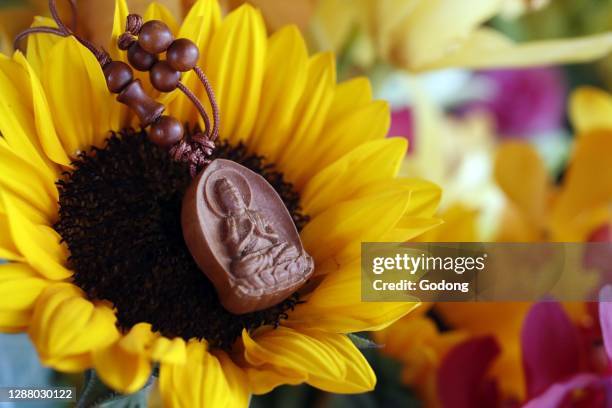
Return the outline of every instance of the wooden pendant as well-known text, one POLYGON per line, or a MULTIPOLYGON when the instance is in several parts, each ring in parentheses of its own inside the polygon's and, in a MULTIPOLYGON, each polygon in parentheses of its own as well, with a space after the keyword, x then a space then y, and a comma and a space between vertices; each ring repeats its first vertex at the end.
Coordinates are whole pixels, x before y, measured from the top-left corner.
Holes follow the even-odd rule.
POLYGON ((305 252, 295 225, 281 198, 264 178, 236 162, 217 158, 194 178, 184 197, 181 218, 183 234, 187 245, 194 259, 200 268, 212 282, 216 289, 221 303, 229 311, 235 314, 243 314, 271 307, 288 297, 307 281, 314 271, 313 258, 305 252))

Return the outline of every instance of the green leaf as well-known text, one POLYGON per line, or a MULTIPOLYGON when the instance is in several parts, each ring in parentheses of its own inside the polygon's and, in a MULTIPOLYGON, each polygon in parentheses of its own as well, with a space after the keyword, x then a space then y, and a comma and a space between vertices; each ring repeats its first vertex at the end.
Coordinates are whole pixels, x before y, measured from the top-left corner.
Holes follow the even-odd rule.
POLYGON ((90 370, 85 373, 84 390, 76 406, 78 408, 88 408, 92 407, 107 408, 147 408, 147 399, 153 379, 152 375, 143 388, 138 392, 131 394, 121 394, 106 386, 97 375, 94 370, 90 370))
POLYGON ((381 345, 379 345, 372 340, 366 337, 361 336, 357 334, 351 333, 349 333, 348 336, 349 338, 358 349, 376 349, 381 348, 381 345))

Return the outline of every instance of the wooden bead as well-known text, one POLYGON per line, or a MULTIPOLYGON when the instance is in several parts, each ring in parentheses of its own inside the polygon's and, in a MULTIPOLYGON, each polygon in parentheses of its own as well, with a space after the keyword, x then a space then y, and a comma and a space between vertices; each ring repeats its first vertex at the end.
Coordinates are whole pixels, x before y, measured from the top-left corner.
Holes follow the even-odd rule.
POLYGON ((128 85, 133 81, 133 71, 129 65, 121 61, 113 61, 104 66, 103 71, 109 91, 113 93, 119 93, 128 85))
POLYGON ((150 70, 153 65, 157 60, 157 57, 154 55, 149 53, 142 48, 140 46, 138 42, 134 42, 128 49, 128 60, 131 66, 135 69, 139 71, 146 71, 150 70))
POLYGON ((184 129, 180 122, 174 117, 164 115, 159 118, 159 120, 152 125, 149 131, 149 140, 160 147, 167 149, 179 142, 182 138, 184 133, 184 129))
POLYGON ((167 50, 166 58, 171 67, 179 71, 184 72, 191 70, 197 65, 199 57, 199 51, 197 45, 190 40, 185 38, 181 38, 174 41, 167 50))
POLYGON ((139 118, 142 126, 145 127, 157 121, 161 116, 165 109, 163 105, 157 102, 144 92, 142 85, 139 79, 133 81, 118 95, 117 100, 131 108, 139 118))
POLYGON ((154 88, 162 92, 170 92, 176 89, 181 77, 181 73, 171 67, 167 61, 157 61, 150 70, 150 80, 154 88))
POLYGON ((157 20, 153 20, 145 23, 140 30, 139 35, 138 42, 144 50, 152 54, 158 54, 166 51, 174 39, 174 37, 168 26, 164 22, 157 20))

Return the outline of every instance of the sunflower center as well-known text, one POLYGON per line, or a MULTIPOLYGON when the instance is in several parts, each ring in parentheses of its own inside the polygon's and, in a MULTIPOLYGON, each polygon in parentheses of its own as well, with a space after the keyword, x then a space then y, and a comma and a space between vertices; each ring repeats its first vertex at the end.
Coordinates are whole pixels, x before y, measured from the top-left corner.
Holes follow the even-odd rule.
MULTIPOLYGON (((110 137, 105 148, 83 153, 73 164, 75 169, 58 182, 60 197, 60 217, 55 227, 70 250, 69 264, 74 271, 74 283, 82 289, 91 300, 109 300, 116 308, 119 328, 126 330, 140 322, 150 322, 155 330, 169 337, 196 338, 205 339, 214 347, 229 348, 245 327, 248 331, 264 324, 276 325, 298 301, 297 294, 269 309, 242 315, 231 314, 222 307, 212 284, 194 262, 184 242, 180 222, 181 198, 190 181, 189 170, 185 165, 172 161, 167 153, 146 140, 146 132, 127 131, 110 137)), ((217 146, 215 157, 233 160, 262 175, 280 195, 300 230, 306 222, 308 217, 301 213, 298 194, 263 157, 248 153, 244 145, 233 146, 222 142, 217 146)))

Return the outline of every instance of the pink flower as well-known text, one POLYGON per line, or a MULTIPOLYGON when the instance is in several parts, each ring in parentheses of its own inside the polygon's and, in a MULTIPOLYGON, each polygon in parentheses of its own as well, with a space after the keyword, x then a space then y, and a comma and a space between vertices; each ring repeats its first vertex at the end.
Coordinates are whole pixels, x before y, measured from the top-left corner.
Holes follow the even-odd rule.
MULTIPOLYGON (((527 399, 521 406, 525 408, 612 408, 612 285, 607 285, 600 293, 600 301, 594 315, 599 315, 599 325, 588 330, 574 325, 560 304, 554 301, 535 303, 525 318, 521 334, 522 358, 526 381, 527 399)), ((518 403, 499 394, 496 380, 487 376, 487 372, 499 353, 499 347, 493 337, 480 337, 469 339, 450 350, 442 361, 438 375, 438 393, 442 408, 484 408, 519 407, 518 403)))
POLYGON ((567 87, 563 73, 559 68, 547 67, 542 68, 506 69, 482 71, 476 74, 477 78, 483 79, 489 84, 490 92, 485 99, 471 102, 462 107, 461 111, 476 109, 484 109, 492 114, 496 121, 498 133, 503 136, 524 137, 561 128, 563 124, 567 87))
MULTIPOLYGON (((590 367, 581 366, 578 360, 582 352, 575 341, 576 332, 559 303, 550 303, 546 310, 542 310, 542 304, 535 305, 526 320, 523 331, 527 338, 523 338, 524 363, 533 367, 540 365, 536 370, 537 382, 543 389, 530 389, 535 395, 530 392, 531 398, 523 408, 558 408, 573 407, 606 408, 612 406, 612 372, 609 365, 612 360, 612 286, 605 286, 600 293, 599 319, 606 356, 604 370, 595 371, 590 367), (525 352, 529 347, 525 342, 542 335, 547 336, 548 341, 540 343, 542 347, 538 351, 532 347, 530 352, 525 352), (553 327, 552 333, 547 335, 542 332, 553 327), (531 330, 535 332, 527 334, 531 330), (536 308, 541 309, 534 312, 536 308)), ((528 376, 528 386, 533 384, 528 376)))
POLYGON ((437 384, 438 394, 441 406, 445 408, 492 408, 500 406, 500 394, 496 381, 486 377, 488 369, 500 352, 500 347, 492 336, 483 336, 469 339, 459 344, 450 350, 444 358, 438 371, 437 384))
POLYGON ((388 136, 400 136, 405 138, 409 141, 408 150, 408 154, 414 150, 414 121, 411 109, 406 107, 391 111, 391 123, 388 136))

